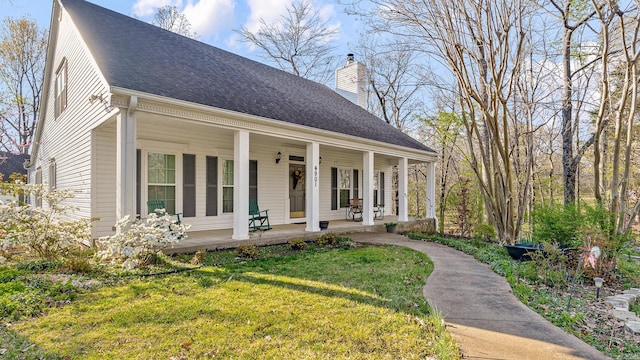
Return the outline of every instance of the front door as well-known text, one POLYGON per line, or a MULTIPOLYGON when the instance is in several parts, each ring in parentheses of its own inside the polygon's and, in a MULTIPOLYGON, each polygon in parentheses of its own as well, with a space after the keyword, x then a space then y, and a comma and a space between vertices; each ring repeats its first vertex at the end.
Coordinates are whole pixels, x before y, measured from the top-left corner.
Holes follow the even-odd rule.
POLYGON ((289 180, 290 218, 305 218, 305 179, 306 177, 304 164, 289 164, 289 180))

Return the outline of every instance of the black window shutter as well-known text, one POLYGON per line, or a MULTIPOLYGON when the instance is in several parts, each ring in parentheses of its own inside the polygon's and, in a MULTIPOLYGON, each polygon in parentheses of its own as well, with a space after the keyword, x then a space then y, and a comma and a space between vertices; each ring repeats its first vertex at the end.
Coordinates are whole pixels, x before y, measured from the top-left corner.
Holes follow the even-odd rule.
POLYGON ((332 166, 331 171, 331 210, 337 210, 338 208, 338 169, 332 166))
POLYGON ((136 214, 141 214, 141 151, 140 149, 136 149, 136 214))
POLYGON ((217 157, 213 157, 207 156, 206 159, 206 216, 216 216, 218 213, 217 202, 218 204, 218 161, 217 157))
POLYGON ((379 198, 380 204, 384 206, 385 204, 385 187, 384 172, 380 172, 379 177, 379 183, 378 185, 380 193, 379 198))
POLYGON ((182 212, 184 217, 196 217, 196 156, 193 154, 183 154, 183 208, 182 212))
POLYGON ((249 167, 249 176, 250 174, 249 182, 249 199, 252 200, 258 200, 258 183, 257 179, 258 169, 257 161, 255 160, 250 160, 249 167))
POLYGON ((354 198, 359 198, 359 170, 357 169, 353 169, 353 180, 354 198))

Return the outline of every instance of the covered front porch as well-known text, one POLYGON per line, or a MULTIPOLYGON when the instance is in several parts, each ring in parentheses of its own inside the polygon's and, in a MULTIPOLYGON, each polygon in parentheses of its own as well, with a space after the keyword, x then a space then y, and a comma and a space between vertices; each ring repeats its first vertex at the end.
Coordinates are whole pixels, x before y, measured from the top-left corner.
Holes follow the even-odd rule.
MULTIPOLYGON (((356 222, 344 220, 331 220, 327 230, 311 232, 307 231, 305 223, 274 225, 271 230, 251 233, 249 240, 233 240, 233 229, 208 230, 200 231, 188 231, 188 238, 182 241, 173 247, 164 251, 169 254, 194 252, 201 249, 211 250, 237 247, 241 245, 269 245, 284 244, 293 239, 300 239, 311 240, 326 233, 333 233, 337 235, 366 232, 385 232, 384 222, 398 222, 398 216, 388 216, 383 219, 375 220, 373 225, 364 225, 360 222, 356 222)), ((423 229, 430 226, 428 220, 411 218, 407 221, 399 224, 400 232, 416 228, 423 229)))
POLYGON ((95 162, 100 165, 93 168, 95 191, 92 195, 92 217, 99 219, 94 224, 94 238, 105 236, 117 230, 112 225, 125 215, 145 217, 148 213, 148 201, 162 200, 169 214, 181 214, 183 222, 191 226, 190 237, 193 250, 201 247, 197 239, 216 238, 252 243, 257 238, 280 237, 272 234, 291 228, 300 230, 298 237, 320 233, 319 221, 331 220, 330 230, 335 230, 354 199, 360 202, 360 222, 355 228, 370 227, 383 224, 376 217, 398 214, 395 221, 401 224, 408 221, 408 169, 411 164, 427 163, 426 218, 435 218, 435 153, 381 142, 280 123, 275 126, 269 121, 253 118, 251 123, 185 110, 166 109, 156 103, 146 104, 133 96, 122 101, 123 109, 93 130, 95 162), (277 228, 264 234, 250 232, 249 203, 259 204, 260 210, 268 210, 269 224, 277 228), (392 179, 397 172, 396 186, 392 179))

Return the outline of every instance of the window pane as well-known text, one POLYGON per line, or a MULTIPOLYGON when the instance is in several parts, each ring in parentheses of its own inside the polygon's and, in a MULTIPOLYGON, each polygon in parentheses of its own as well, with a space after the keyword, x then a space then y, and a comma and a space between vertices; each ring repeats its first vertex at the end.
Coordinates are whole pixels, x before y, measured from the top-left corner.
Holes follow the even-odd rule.
POLYGON ((223 170, 223 185, 227 185, 232 186, 234 185, 234 174, 233 172, 234 164, 233 160, 226 160, 224 161, 223 170))
POLYGON ((148 182, 151 183, 156 183, 160 182, 158 176, 158 171, 155 169, 149 169, 148 176, 148 182))
POLYGON ((350 190, 346 189, 341 189, 340 192, 340 206, 341 208, 348 207, 350 203, 349 204, 350 196, 350 190))
POLYGON ((170 214, 175 214, 175 186, 170 186, 148 185, 148 200, 163 200, 165 204, 166 211, 170 214))
POLYGON ((152 153, 148 153, 148 182, 152 184, 175 184, 175 155, 152 153))
POLYGON ((148 200, 155 200, 159 198, 158 192, 157 190, 157 186, 149 186, 148 189, 148 200))
POLYGON ((148 156, 148 165, 149 169, 157 169, 162 168, 161 159, 162 154, 153 153, 149 153, 148 156))
POLYGON ((228 213, 233 212, 233 192, 234 192, 232 187, 226 187, 224 188, 223 189, 223 211, 224 213, 228 213))
POLYGON ((373 186, 374 190, 377 190, 378 188, 378 173, 374 173, 373 182, 373 186))
POLYGON ((343 189, 350 189, 351 187, 350 180, 351 170, 340 169, 340 188, 343 189))

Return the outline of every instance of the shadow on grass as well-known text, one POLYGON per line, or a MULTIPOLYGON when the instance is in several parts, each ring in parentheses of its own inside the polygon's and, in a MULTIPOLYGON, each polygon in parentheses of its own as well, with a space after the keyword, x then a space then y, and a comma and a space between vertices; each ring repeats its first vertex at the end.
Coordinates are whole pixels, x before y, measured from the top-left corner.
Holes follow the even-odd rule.
POLYGON ((15 332, 0 325, 0 358, 5 359, 41 359, 45 360, 52 359, 62 359, 61 356, 49 353, 39 347, 29 339, 15 333, 15 332))
POLYGON ((202 279, 212 279, 202 281, 208 284, 222 283, 231 279, 258 285, 267 285, 329 297, 342 298, 360 303, 399 311, 414 316, 428 316, 432 311, 421 291, 434 267, 431 261, 422 253, 402 247, 372 245, 355 249, 334 249, 324 252, 274 259, 268 259, 220 267, 224 271, 216 272, 199 270, 193 274, 202 279))
MULTIPOLYGON (((337 289, 338 285, 327 286, 326 284, 311 280, 303 279, 307 282, 314 282, 316 286, 295 282, 296 278, 292 278, 288 281, 281 279, 272 279, 273 274, 244 273, 234 276, 234 280, 248 282, 257 285, 268 285, 296 291, 305 292, 317 295, 340 298, 381 307, 388 307, 391 301, 390 299, 385 299, 375 295, 356 290, 350 291, 337 289)), ((281 278, 286 275, 276 275, 281 278)))

